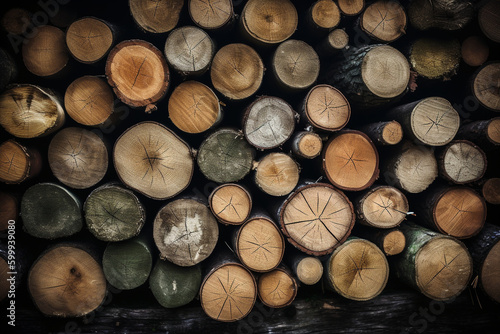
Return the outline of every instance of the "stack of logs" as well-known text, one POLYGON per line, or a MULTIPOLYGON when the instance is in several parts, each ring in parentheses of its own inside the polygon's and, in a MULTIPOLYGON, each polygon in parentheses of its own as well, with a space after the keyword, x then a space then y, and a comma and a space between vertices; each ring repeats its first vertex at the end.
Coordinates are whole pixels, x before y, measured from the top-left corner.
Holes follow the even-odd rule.
POLYGON ((129 0, 130 17, 106 16, 78 15, 78 8, 61 6, 48 24, 40 26, 29 8, 13 8, 4 13, 1 23, 11 44, 0 50, 0 123, 3 129, 0 147, 0 229, 5 232, 15 220, 18 241, 14 268, 10 267, 7 239, 0 239, 0 299, 7 298, 9 272, 16 271, 18 284, 24 281, 36 307, 46 316, 81 317, 98 308, 106 298, 107 284, 126 291, 146 284, 163 308, 181 307, 198 297, 207 316, 222 321, 237 321, 249 314, 257 298, 269 307, 284 307, 293 302, 300 285, 323 284, 345 298, 362 301, 377 297, 384 289, 391 275, 434 300, 451 300, 473 281, 488 298, 500 303, 500 225, 495 211, 500 203, 500 116, 500 59, 498 54, 500 1, 492 0, 476 3, 463 0, 404 1, 320 0, 313 3, 285 0, 250 0, 242 3, 225 0, 129 0), (26 22, 32 22, 33 31, 26 32, 26 22), (9 55, 20 49, 17 60, 9 55))

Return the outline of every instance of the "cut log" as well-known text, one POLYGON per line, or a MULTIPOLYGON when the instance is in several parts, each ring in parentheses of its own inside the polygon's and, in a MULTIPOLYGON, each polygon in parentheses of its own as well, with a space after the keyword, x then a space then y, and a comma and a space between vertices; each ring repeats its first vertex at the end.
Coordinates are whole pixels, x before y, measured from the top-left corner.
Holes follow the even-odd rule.
POLYGON ((405 220, 409 210, 409 204, 407 198, 402 192, 395 188, 390 186, 377 186, 363 193, 353 201, 356 209, 356 216, 359 222, 365 225, 384 229, 396 227, 405 220))
POLYGON ((50 239, 54 239, 73 235, 81 230, 83 223, 80 201, 70 192, 66 189, 56 184, 48 183, 41 183, 30 187, 23 195, 21 203, 21 213, 23 220, 24 231, 28 234, 37 238, 50 239))
POLYGON ((131 188, 151 198, 162 200, 176 196, 190 184, 194 168, 194 163, 190 147, 168 128, 156 122, 141 122, 131 127, 122 134, 115 143, 113 155, 114 165, 119 178, 125 184, 131 188))
POLYGON ((134 20, 140 28, 147 32, 158 33, 164 33, 174 29, 179 20, 181 11, 184 4, 184 0, 160 0, 156 1, 140 0, 129 0, 129 5, 132 16, 134 20))
POLYGON ((320 155, 322 151, 323 145, 322 139, 318 134, 311 131, 297 131, 293 136, 291 140, 292 144, 292 152, 296 157, 300 158, 309 159, 313 159, 320 155))
POLYGON ((461 58, 461 46, 457 39, 441 39, 424 37, 417 40, 412 44, 409 57, 410 63, 412 67, 418 74, 420 76, 430 79, 439 79, 448 80, 457 73, 461 58))
POLYGON ((472 87, 474 96, 480 103, 480 104, 488 109, 495 111, 500 111, 500 85, 498 78, 500 75, 500 62, 493 62, 485 65, 478 70, 473 79, 472 87))
POLYGON ((120 43, 113 48, 110 52, 107 59, 105 72, 109 83, 120 100, 133 107, 146 107, 146 113, 156 109, 155 103, 159 101, 167 92, 169 85, 169 70, 165 59, 160 51, 153 45, 148 42, 141 40, 128 40, 120 43))
POLYGON ((351 110, 349 102, 341 92, 332 86, 321 84, 322 85, 317 85, 310 89, 302 104, 301 109, 304 119, 314 127, 321 130, 328 131, 337 131, 343 128, 348 123, 351 114, 351 110))
POLYGON ((460 117, 457 111, 454 109, 449 101, 440 97, 427 97, 427 98, 399 106, 390 110, 387 114, 387 118, 394 119, 400 123, 403 127, 405 135, 417 142, 425 145, 436 146, 442 146, 451 142, 457 133, 460 126, 460 117))
POLYGON ((377 150, 368 136, 361 132, 353 130, 344 130, 333 136, 325 146, 323 153, 323 169, 329 181, 335 186, 341 189, 351 191, 357 191, 365 189, 372 185, 379 175, 379 158, 377 150))
POLYGON ((0 144, 0 181, 3 182, 13 184, 19 184, 27 179, 32 178, 39 174, 42 166, 42 158, 40 154, 36 149, 26 147, 11 139, 0 144))
POLYGON ((63 244, 57 244, 44 253, 36 260, 29 273, 28 282, 29 291, 37 308, 45 315, 60 317, 81 317, 95 310, 103 303, 106 296, 106 280, 100 265, 88 252, 80 248, 63 244))
POLYGON ((197 156, 197 162, 200 169, 203 174, 207 179, 220 183, 237 182, 246 176, 251 170, 255 153, 253 149, 247 142, 240 133, 232 129, 220 129, 211 135, 200 145, 197 156))
POLYGON ((478 14, 478 19, 479 25, 483 33, 491 40, 495 42, 500 42, 500 24, 498 20, 498 14, 500 11, 500 3, 495 0, 490 0, 485 3, 479 4, 482 5, 479 9, 478 14))
POLYGON ((166 41, 164 50, 167 61, 172 68, 183 76, 199 76, 203 74, 208 70, 215 53, 215 47, 214 43, 208 34, 201 29, 190 26, 185 26, 176 29, 169 34, 166 41))
POLYGON ((364 0, 338 0, 338 4, 339 8, 344 15, 351 16, 357 15, 359 14, 363 11, 365 4, 364 0))
POLYGON ((290 39, 280 44, 277 48, 273 55, 272 62, 272 72, 280 87, 293 91, 303 90, 308 88, 315 83, 318 77, 320 68, 320 63, 319 58, 315 50, 308 44, 300 40, 290 39))
POLYGON ((321 43, 317 45, 315 49, 319 56, 323 58, 327 58, 334 55, 340 51, 347 50, 349 41, 349 36, 344 29, 333 29, 328 35, 321 43))
POLYGON ((146 282, 150 274, 152 266, 152 254, 147 242, 139 238, 135 238, 130 240, 114 243, 109 243, 104 252, 102 261, 103 271, 107 281, 114 287, 121 290, 129 290, 138 287, 146 282))
POLYGON ((491 119, 486 120, 474 121, 464 125, 460 128, 457 134, 457 138, 461 138, 469 140, 480 146, 483 150, 487 149, 491 146, 497 147, 496 146, 500 145, 500 117, 496 117, 491 119))
POLYGON ((412 26, 420 30, 425 30, 435 28, 448 31, 459 30, 465 27, 472 19, 474 15, 474 8, 471 2, 459 0, 435 0, 431 1, 425 0, 412 0, 408 7, 408 15, 412 26))
POLYGON ((441 151, 437 155, 439 166, 439 175, 445 179, 456 184, 463 184, 477 181, 483 177, 487 166, 487 159, 485 154, 481 149, 481 148, 469 141, 463 140, 454 140, 441 151))
POLYGON ((64 100, 64 106, 69 116, 78 123, 87 126, 97 126, 106 122, 110 117, 114 110, 114 95, 108 84, 101 78, 94 76, 83 76, 73 81, 68 87, 65 93, 64 100))
POLYGON ((48 161, 52 172, 57 179, 64 184, 72 188, 79 189, 84 189, 89 188, 100 182, 106 173, 108 168, 108 151, 103 141, 97 134, 82 128, 68 127, 58 132, 51 141, 48 150, 48 161))
POLYGON ((383 176, 387 184, 391 185, 410 193, 419 193, 427 189, 430 184, 432 184, 438 175, 438 168, 436 159, 432 150, 422 146, 413 145, 407 142, 397 150, 385 165, 383 176))
POLYGON ((465 63, 471 66, 475 67, 480 66, 488 60, 489 54, 489 46, 483 38, 479 36, 471 36, 462 41, 461 52, 461 56, 465 63))
POLYGON ((298 16, 296 8, 291 1, 287 0, 268 1, 266 0, 250 0, 245 4, 240 17, 240 22, 246 35, 254 42, 258 44, 270 45, 282 42, 291 37, 297 28, 298 22, 298 16))
POLYGON ((219 236, 219 231, 216 219, 209 210, 209 208, 197 200, 181 198, 173 201, 160 209, 155 218, 154 223, 154 230, 153 234, 156 245, 160 251, 160 257, 180 266, 193 266, 207 258, 213 252, 219 236))
POLYGON ((283 153, 269 153, 260 160, 257 164, 254 180, 259 189, 272 196, 284 196, 288 194, 296 187, 299 180, 299 174, 300 172, 298 164, 288 155, 283 153))
POLYGON ((242 127, 245 137, 250 144, 261 150, 275 148, 280 146, 289 139, 294 131, 295 126, 296 114, 290 105, 285 101, 278 97, 266 96, 259 97, 247 107, 243 119, 243 123, 242 127))
POLYGON ((150 289, 160 305, 166 308, 176 308, 190 303, 197 295, 199 291, 202 279, 202 273, 199 265, 188 267, 181 267, 166 261, 158 259, 151 273, 149 280, 150 289))
POLYGON ((44 77, 53 75, 61 71, 66 65, 69 58, 65 41, 65 35, 63 31, 58 28, 51 26, 42 26, 36 28, 34 31, 35 35, 31 38, 25 40, 22 49, 22 55, 25 66, 33 74, 44 77))
POLYGON ((19 216, 19 206, 18 202, 17 197, 10 193, 0 192, 0 232, 6 231, 8 229, 9 221, 16 221, 19 216))
POLYGON ((323 275, 323 265, 321 261, 316 257, 312 256, 308 256, 302 252, 292 249, 287 249, 286 256, 286 260, 289 264, 292 271, 297 278, 302 284, 309 285, 313 285, 319 282, 323 275))
POLYGON ((361 130, 363 132, 370 138, 375 145, 379 145, 383 146, 388 145, 395 145, 401 142, 403 135, 403 130, 401 124, 398 122, 393 120, 391 121, 380 122, 368 124, 362 127, 361 130))
POLYGON ((429 298, 436 300, 450 300, 457 296, 465 290, 472 275, 472 259, 465 245, 454 238, 437 233, 421 227, 412 223, 407 223, 400 226, 407 240, 407 246, 401 254, 392 258, 391 271, 398 279, 422 293, 429 298))
POLYGON ((360 28, 371 37, 379 41, 388 43, 394 41, 404 35, 406 31, 407 20, 404 8, 399 2, 390 0, 378 0, 366 8, 360 18, 360 28))
POLYGON ((2 27, 8 34, 21 35, 25 34, 27 30, 28 26, 32 19, 32 15, 27 9, 15 7, 8 10, 2 15, 1 22, 2 27))
POLYGON ((278 215, 282 230, 290 243, 302 251, 308 254, 318 256, 330 253, 343 242, 348 238, 354 224, 355 218, 352 204, 344 194, 330 185, 325 183, 316 183, 303 186, 294 192, 284 203, 278 210, 278 215))
POLYGON ((239 225, 246 221, 250 215, 252 208, 252 198, 248 190, 243 186, 233 183, 227 183, 219 186, 212 191, 208 200, 210 208, 217 220, 225 224, 234 225, 239 225))
POLYGON ((357 238, 350 238, 336 249, 326 261, 326 268, 325 275, 329 284, 337 293, 346 298, 359 301, 364 301, 372 299, 379 295, 386 286, 389 274, 389 266, 386 257, 378 247, 368 240, 357 238))
POLYGON ((490 178, 485 181, 482 187, 482 195, 485 200, 489 203, 495 205, 499 205, 500 203, 500 178, 490 178))
POLYGON ((115 39, 111 26, 103 20, 93 17, 85 17, 72 23, 68 28, 66 34, 66 44, 70 53, 77 61, 88 64, 96 62, 104 58, 104 57, 108 52, 110 50, 115 39))
POLYGON ((211 318, 220 321, 227 322, 231 322, 239 320, 247 316, 252 309, 257 297, 257 286, 254 277, 250 271, 237 262, 234 257, 219 253, 214 263, 207 266, 208 271, 201 285, 199 294, 201 305, 205 313, 211 318))
POLYGON ((83 209, 87 226, 91 233, 99 240, 114 242, 129 239, 139 234, 145 222, 146 218, 145 209, 135 194, 131 191, 118 186, 114 184, 106 184, 92 191, 84 203, 83 209))
POLYGON ((306 18, 306 21, 313 30, 313 31, 322 30, 329 30, 335 28, 340 22, 341 18, 340 11, 338 5, 334 1, 330 0, 318 0, 309 7, 306 18))
POLYGON ((375 44, 377 45, 367 45, 349 52, 345 54, 345 58, 338 63, 334 64, 325 72, 324 81, 339 89, 348 97, 350 103, 361 109, 371 109, 382 106, 399 98, 407 91, 407 87, 410 79, 410 66, 405 56, 395 48, 385 45, 375 44))
POLYGON ((459 239, 464 239, 469 238, 477 234, 482 228, 486 219, 486 204, 483 198, 470 188, 464 187, 443 187, 445 188, 430 189, 426 192, 425 197, 416 203, 414 208, 421 223, 441 233, 452 236, 459 239))
POLYGON ((274 308, 281 308, 290 305, 294 300, 297 294, 298 286, 290 271, 284 267, 280 267, 261 275, 258 280, 258 292, 259 298, 264 305, 274 308))
POLYGON ((18 71, 17 65, 14 59, 7 51, 0 47, 0 89, 2 92, 8 84, 13 82, 17 79, 18 71))
POLYGON ((383 229, 369 227, 365 226, 357 230, 355 234, 360 237, 368 240, 372 242, 383 251, 386 256, 391 256, 399 254, 403 251, 406 245, 406 239, 404 234, 399 228, 395 228, 383 229))
POLYGON ((500 304, 500 286, 498 278, 500 267, 500 228, 494 224, 487 223, 478 235, 468 241, 467 245, 474 263, 474 273, 478 280, 477 283, 485 294, 493 300, 500 304))
POLYGON ((233 2, 230 0, 206 0, 208 1, 200 0, 188 0, 188 8, 189 14, 193 22, 201 28, 209 30, 215 30, 227 27, 234 21, 235 17, 233 6, 233 2))
POLYGON ((44 136, 56 131, 64 124, 65 116, 64 110, 59 100, 51 91, 34 85, 23 84, 12 87, 0 95, 0 123, 6 131, 15 136, 21 138, 34 138, 44 136))
POLYGON ((264 73, 264 65, 258 53, 252 48, 244 44, 237 43, 235 44, 229 44, 221 48, 215 55, 212 62, 210 73, 212 83, 215 89, 228 98, 232 100, 239 100, 244 99, 254 94, 260 88, 264 73))
POLYGON ((232 239, 233 248, 242 264, 249 269, 256 272, 268 272, 276 268, 282 261, 285 250, 285 245, 283 236, 275 223, 265 214, 259 213, 255 213, 240 227, 234 231, 232 239))
POLYGON ((213 127, 222 120, 222 112, 219 100, 215 94, 208 86, 196 81, 187 81, 178 85, 172 93, 168 102, 168 107, 169 117, 176 127, 185 132, 190 133, 201 133, 213 127))

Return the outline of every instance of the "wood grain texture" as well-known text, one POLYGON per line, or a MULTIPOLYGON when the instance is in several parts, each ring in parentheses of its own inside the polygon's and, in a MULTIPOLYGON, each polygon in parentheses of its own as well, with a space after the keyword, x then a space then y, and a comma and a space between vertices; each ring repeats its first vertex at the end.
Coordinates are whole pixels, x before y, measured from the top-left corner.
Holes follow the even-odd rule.
POLYGON ((229 0, 188 0, 188 10, 192 21, 202 29, 213 30, 219 29, 229 25, 233 21, 235 16, 233 6, 233 2, 229 0))
POLYGON ((252 199, 251 195, 247 189, 239 184, 231 183, 227 183, 219 186, 213 190, 208 199, 210 208, 217 219, 223 223, 234 225, 239 225, 245 222, 249 216, 252 209, 252 199))
POLYGON ((13 139, 10 139, 0 144, 0 181, 9 184, 18 184, 37 175, 40 171, 42 166, 42 159, 40 153, 36 150, 25 147, 13 139))
POLYGON ((129 0, 129 5, 132 16, 134 20, 140 28, 147 32, 156 33, 164 33, 173 29, 177 24, 179 20, 181 11, 184 4, 184 0, 160 0, 156 1, 140 0, 129 0))
POLYGON ((491 110, 496 111, 500 111, 500 85, 496 79, 500 74, 500 62, 493 62, 486 64, 478 70, 473 80, 473 94, 483 106, 491 110))
POLYGON ((440 176, 456 184, 463 184, 477 181, 483 177, 487 167, 487 159, 485 154, 480 147, 469 141, 461 140, 454 140, 441 151, 438 156, 440 176))
POLYGON ((78 61, 85 63, 94 63, 102 59, 111 48, 114 41, 113 29, 104 21, 93 17, 86 17, 73 22, 68 28, 66 34, 66 44, 71 55, 78 61))
POLYGON ((351 112, 350 104, 344 95, 337 89, 329 85, 320 84, 311 88, 303 102, 302 111, 308 122, 318 129, 329 131, 337 131, 343 128, 348 122, 350 118, 351 112))
POLYGON ((291 304, 297 295, 298 286, 296 280, 291 274, 289 270, 280 267, 261 275, 258 281, 258 295, 263 304, 275 308, 279 308, 287 306, 291 304))
POLYGON ((392 42, 405 34, 407 20, 404 8, 400 3, 395 1, 379 0, 368 6, 363 12, 360 19, 360 28, 371 37, 383 42, 392 42))
POLYGON ((279 153, 270 153, 262 158, 258 163, 255 173, 255 183, 262 191, 272 196, 284 196, 290 193, 298 184, 300 171, 299 166, 289 155, 277 152, 279 153))

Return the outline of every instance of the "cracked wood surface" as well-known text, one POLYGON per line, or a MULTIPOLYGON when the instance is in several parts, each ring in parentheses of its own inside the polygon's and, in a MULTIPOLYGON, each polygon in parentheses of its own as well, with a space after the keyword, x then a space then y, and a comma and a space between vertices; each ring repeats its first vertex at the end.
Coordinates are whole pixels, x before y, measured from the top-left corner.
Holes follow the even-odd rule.
POLYGON ((483 177, 487 166, 487 159, 485 154, 480 147, 469 141, 463 140, 455 140, 448 144, 438 156, 440 176, 456 184, 462 184, 477 181, 483 177))
POLYGON ((65 114, 63 107, 59 101, 52 92, 38 86, 26 84, 19 84, 3 92, 0 96, 0 123, 5 130, 11 134, 19 138, 35 138, 47 135, 59 129, 64 124, 65 114))
POLYGON ((73 246, 60 244, 53 247, 43 254, 36 260, 29 273, 28 282, 28 288, 36 306, 42 313, 49 316, 70 317, 77 317, 85 315, 93 311, 103 302, 106 295, 106 280, 100 265, 91 255, 84 250, 73 246))
POLYGON ((107 23, 99 19, 92 17, 85 17, 72 23, 68 28, 66 35, 66 44, 70 53, 71 53, 74 58, 83 63, 93 63, 98 61, 103 58, 110 49, 114 41, 113 31, 107 23))
POLYGON ((494 111, 500 111, 500 84, 498 77, 500 74, 500 62, 493 62, 487 64, 478 70, 473 80, 473 93, 480 103, 487 108, 494 111))
POLYGON ((401 142, 403 138, 403 130, 401 125, 399 122, 392 120, 393 121, 380 122, 368 124, 363 126, 360 130, 366 134, 376 145, 395 145, 401 142))
POLYGON ((282 230, 294 246, 307 253, 313 255, 321 255, 330 253, 344 241, 346 240, 350 233, 355 221, 352 204, 343 193, 337 190, 330 185, 322 183, 318 183, 302 187, 295 191, 284 203, 279 213, 282 230))
POLYGON ((273 44, 280 43, 292 36, 296 29, 298 24, 298 13, 293 3, 288 0, 269 1, 265 0, 250 0, 245 5, 242 11, 240 20, 243 28, 247 35, 258 43, 269 44, 273 44))
POLYGON ((2 182, 15 184, 20 183, 37 173, 40 169, 41 161, 41 156, 37 153, 28 149, 14 140, 10 139, 0 144, 0 179, 2 182))
POLYGON ((108 120, 114 110, 114 97, 111 89, 103 79, 95 76, 83 76, 73 81, 66 90, 64 98, 64 106, 69 116, 78 123, 84 125, 94 126, 102 124, 108 120))
POLYGON ((269 153, 260 160, 255 171, 255 182, 259 189, 272 196, 284 196, 290 193, 298 184, 300 171, 299 166, 289 155, 277 152, 279 153, 269 153))
POLYGON ((398 256, 393 258, 391 265, 391 270, 397 278, 421 292, 429 298, 440 301, 449 300, 459 295, 467 286, 472 275, 472 259, 465 245, 456 239, 421 227, 413 223, 408 222, 401 225, 401 229, 405 235, 408 247, 398 256))
POLYGON ((251 96, 259 89, 264 75, 264 66, 262 60, 259 55, 254 49, 247 45, 238 43, 226 45, 218 50, 213 59, 210 71, 210 75, 212 83, 215 89, 228 98, 232 100, 240 100, 251 96))
POLYGON ((105 241, 119 241, 128 239, 139 234, 145 222, 145 209, 135 194, 129 190, 113 184, 106 184, 92 191, 84 203, 83 209, 87 226, 90 231, 97 239, 105 241))
POLYGON ((280 264, 283 258, 285 250, 284 238, 275 223, 269 218, 256 215, 251 218, 242 225, 235 233, 233 240, 233 245, 237 255, 241 262, 250 270, 258 272, 267 272, 272 270, 280 264))
POLYGON ((333 136, 325 146, 323 154, 323 169, 328 179, 332 184, 341 189, 356 191, 365 189, 372 185, 374 181, 378 178, 379 172, 378 166, 379 162, 378 152, 368 136, 359 131, 349 130, 345 130, 333 136))
POLYGON ((341 17, 339 8, 335 2, 331 0, 318 0, 311 5, 308 10, 306 22, 310 24, 313 28, 326 29, 332 29, 336 27, 340 22, 341 17))
POLYGON ((249 216, 252 209, 252 198, 249 192, 243 186, 233 183, 227 183, 219 186, 212 191, 208 200, 210 208, 215 217, 220 221, 226 224, 239 225, 245 222, 249 216))
POLYGON ((248 142, 252 145, 259 149, 269 149, 279 147, 289 139, 293 133, 295 128, 295 112, 289 104, 281 98, 270 96, 260 96, 248 106, 243 117, 243 132, 248 142))
POLYGON ((341 129, 349 122, 351 111, 349 102, 341 92, 332 86, 321 84, 311 88, 303 102, 302 111, 307 119, 313 126, 322 130, 331 131, 336 131, 341 129))
POLYGON ((206 314, 213 319, 226 322, 230 322, 240 320, 250 313, 254 305, 257 295, 257 288, 255 280, 250 271, 239 264, 235 263, 227 263, 216 268, 210 273, 205 278, 200 289, 200 299, 201 305, 206 314))
POLYGON ((164 96, 169 86, 169 70, 165 59, 163 55, 155 46, 148 42, 141 40, 128 40, 120 43, 113 48, 109 54, 107 59, 105 72, 109 83, 118 97, 125 103, 132 106, 137 107, 147 106, 146 112, 149 112, 155 108, 154 104, 164 96))
POLYGON ((164 33, 173 29, 177 24, 179 20, 181 11, 184 4, 184 0, 129 0, 130 11, 134 20, 140 28, 147 32, 158 33, 164 33))
POLYGON ((33 31, 33 35, 27 38, 22 48, 22 57, 25 65, 28 70, 35 75, 44 77, 53 75, 61 71, 66 65, 69 59, 64 32, 60 29, 56 27, 47 25, 37 27, 37 29, 33 31))
POLYGON ((191 18, 195 24, 204 29, 213 30, 221 28, 231 23, 234 18, 233 2, 230 0, 188 0, 188 10, 191 18))
POLYGON ((171 67, 182 75, 186 76, 193 75, 199 76, 208 70, 213 57, 215 53, 215 46, 209 35, 200 28, 188 26, 175 29, 171 32, 167 38, 164 50, 167 61, 171 67))
POLYGON ((399 2, 393 1, 381 0, 373 3, 365 9, 361 16, 360 23, 360 28, 370 36, 382 42, 392 42, 405 34, 406 26, 407 22, 406 15, 404 8, 399 2))
POLYGON ((85 189, 93 186, 99 182, 104 176, 108 169, 108 151, 103 141, 97 134, 82 128, 70 127, 60 131, 54 136, 49 145, 48 152, 48 161, 53 174, 59 181, 68 186, 77 189, 85 189))
POLYGON ((379 186, 373 188, 366 192, 353 202, 355 203, 357 217, 361 223, 374 227, 385 228, 390 228, 398 226, 406 217, 409 210, 409 205, 405 195, 402 192, 395 188, 390 186, 379 186))
POLYGON ((309 159, 313 159, 320 155, 322 151, 323 147, 323 143, 321 137, 317 133, 310 131, 297 131, 292 135, 291 144, 291 149, 294 156, 300 158, 309 159))
POLYGON ((80 231, 83 225, 83 220, 80 201, 71 192, 59 185, 51 183, 39 183, 32 186, 25 191, 22 198, 20 207, 23 217, 23 225, 25 232, 34 237, 46 239, 53 239, 70 236, 80 231))
POLYGON ((177 199, 162 207, 155 217, 153 234, 156 245, 160 251, 160 257, 180 266, 192 266, 206 259, 212 252, 216 244, 219 237, 219 231, 217 221, 208 208, 203 204, 195 200, 189 199, 177 199))
POLYGON ((356 238, 350 238, 335 250, 326 262, 326 276, 329 284, 335 291, 344 297, 353 300, 364 301, 372 299, 379 295, 386 286, 389 274, 389 266, 386 257, 378 247, 368 240, 356 238))
POLYGON ((163 125, 155 122, 141 122, 131 127, 122 134, 115 143, 113 157, 115 168, 119 178, 129 187, 153 199, 165 199, 173 197, 182 191, 190 184, 194 168, 194 163, 190 147, 169 129, 163 125))
POLYGON ((169 116, 176 127, 185 132, 190 133, 201 133, 213 127, 222 118, 222 113, 218 98, 209 87, 201 83, 194 81, 187 81, 178 85, 172 93, 168 102, 168 108, 169 116))
POLYGON ((272 61, 272 71, 279 84, 287 89, 296 90, 301 90, 306 89, 315 83, 319 75, 320 65, 319 57, 314 49, 310 45, 305 42, 300 40, 290 39, 280 44, 274 53, 272 61))
POLYGON ((261 275, 258 280, 258 294, 259 298, 264 305, 275 308, 281 308, 290 305, 294 300, 297 294, 298 286, 296 281, 290 272, 282 267, 280 267, 261 275))
POLYGON ((338 0, 338 4, 339 8, 343 14, 349 16, 353 16, 358 14, 362 12, 365 6, 365 1, 363 0, 338 0))

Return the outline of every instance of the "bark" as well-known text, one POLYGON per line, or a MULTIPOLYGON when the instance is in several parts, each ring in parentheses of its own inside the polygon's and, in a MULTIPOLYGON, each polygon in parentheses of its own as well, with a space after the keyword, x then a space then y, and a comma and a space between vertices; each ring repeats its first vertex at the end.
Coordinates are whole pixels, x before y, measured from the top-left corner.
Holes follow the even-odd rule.
POLYGON ((480 146, 484 150, 488 150, 497 147, 500 143, 500 117, 497 117, 485 120, 473 121, 469 123, 462 125, 459 130, 456 137, 461 139, 465 139, 470 141, 480 146))
POLYGON ((16 63, 12 57, 7 51, 0 47, 0 90, 4 91, 4 89, 8 84, 13 82, 17 77, 18 73, 18 69, 16 63))
POLYGON ((463 28, 471 21, 474 14, 474 9, 472 3, 468 1, 454 0, 434 0, 430 2, 426 0, 412 0, 408 8, 408 15, 412 26, 420 30, 425 30, 435 28, 447 31, 459 30, 463 28))
POLYGON ((291 150, 294 156, 298 158, 307 159, 313 159, 320 155, 322 151, 323 147, 323 143, 321 137, 317 133, 310 131, 298 131, 292 136, 291 143, 291 150))
POLYGON ((472 259, 464 244, 453 238, 421 227, 412 223, 407 223, 400 226, 406 238, 407 246, 401 254, 392 258, 391 271, 398 279, 434 300, 446 301, 456 297, 462 293, 467 286, 472 274, 472 259))
POLYGON ((403 130, 401 124, 398 122, 393 120, 391 121, 383 121, 375 123, 371 123, 363 126, 360 130, 366 134, 372 141, 376 145, 386 146, 387 145, 395 145, 401 142, 403 138, 403 130))

